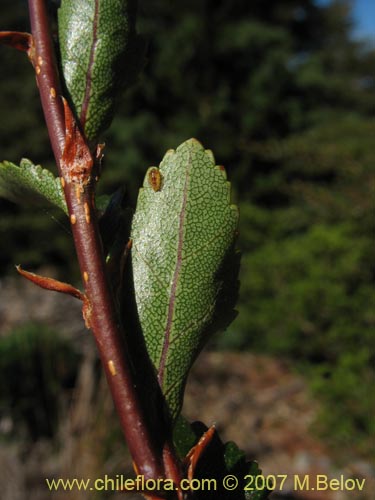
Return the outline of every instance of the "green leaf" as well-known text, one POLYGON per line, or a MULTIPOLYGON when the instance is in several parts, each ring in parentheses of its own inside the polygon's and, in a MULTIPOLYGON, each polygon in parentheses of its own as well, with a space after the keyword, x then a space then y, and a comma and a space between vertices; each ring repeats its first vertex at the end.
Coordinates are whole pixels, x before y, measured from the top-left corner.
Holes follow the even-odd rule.
POLYGON ((173 431, 173 441, 178 454, 182 461, 187 454, 190 450, 198 441, 200 436, 195 433, 190 423, 181 415, 179 415, 176 420, 173 431))
POLYGON ((238 447, 234 442, 230 441, 225 444, 224 458, 225 462, 228 472, 232 471, 239 462, 245 459, 245 453, 241 450, 238 447))
MULTIPOLYGON (((216 483, 216 489, 210 492, 206 491, 196 492, 196 500, 229 500, 266 500, 271 492, 265 488, 257 488, 256 477, 263 474, 256 461, 247 462, 243 451, 233 442, 223 443, 217 431, 202 452, 194 470, 194 478, 200 480, 204 478, 214 479, 216 483), (238 479, 237 487, 232 490, 225 488, 225 477, 231 475, 231 484, 233 484, 233 475, 238 479)), ((183 459, 193 446, 197 444, 202 436, 209 429, 201 422, 194 422, 190 425, 183 417, 178 416, 174 430, 174 442, 179 455, 183 459)), ((263 486, 263 481, 259 481, 259 486, 263 486)))
POLYGON ((266 500, 271 492, 266 487, 258 489, 256 483, 251 480, 250 476, 254 477, 262 476, 262 471, 259 467, 256 461, 247 462, 245 454, 234 442, 231 441, 226 443, 225 442, 223 454, 227 473, 234 474, 239 479, 240 491, 244 492, 245 500, 266 500))
POLYGON ((41 205, 52 204, 58 207, 67 213, 67 208, 62 187, 59 178, 55 178, 53 174, 39 165, 34 165, 30 160, 22 159, 19 166, 7 161, 0 163, 0 196, 20 204, 36 204, 41 205))
POLYGON ((112 118, 116 95, 123 86, 130 85, 138 73, 143 63, 143 43, 137 36, 135 32, 135 24, 136 0, 62 0, 58 16, 59 37, 62 71, 71 103, 89 141, 96 141, 100 133, 107 128, 112 118))
POLYGON ((169 406, 172 417, 176 417, 180 409, 185 381, 191 365, 209 334, 230 322, 234 316, 234 303, 236 298, 238 258, 234 251, 234 242, 238 219, 238 208, 230 203, 230 186, 224 169, 215 165, 212 151, 206 151, 198 141, 191 139, 178 147, 176 151, 169 150, 160 165, 160 170, 153 167, 147 171, 143 187, 140 191, 132 227, 132 266, 137 310, 148 353, 157 371, 159 383, 169 406))

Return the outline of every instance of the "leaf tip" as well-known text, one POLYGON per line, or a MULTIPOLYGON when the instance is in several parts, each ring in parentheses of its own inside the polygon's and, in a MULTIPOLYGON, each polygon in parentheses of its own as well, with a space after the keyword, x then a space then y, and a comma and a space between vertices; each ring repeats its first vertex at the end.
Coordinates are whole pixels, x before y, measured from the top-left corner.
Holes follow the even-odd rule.
POLYGON ((185 149, 194 149, 199 151, 200 150, 204 151, 204 148, 201 142, 195 138, 191 138, 185 141, 177 147, 176 152, 177 153, 185 149))

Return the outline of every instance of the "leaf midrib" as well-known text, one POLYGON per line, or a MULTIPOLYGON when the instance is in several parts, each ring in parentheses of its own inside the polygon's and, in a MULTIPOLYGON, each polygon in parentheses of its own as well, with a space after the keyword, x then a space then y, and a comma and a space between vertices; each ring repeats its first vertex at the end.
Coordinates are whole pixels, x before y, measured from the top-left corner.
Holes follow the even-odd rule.
POLYGON ((176 300, 176 292, 183 260, 182 257, 182 251, 184 240, 184 233, 186 217, 186 209, 188 197, 188 190, 190 178, 190 172, 192 163, 191 159, 191 155, 189 152, 188 166, 186 172, 186 176, 183 191, 183 200, 179 216, 178 237, 177 257, 175 269, 174 271, 168 308, 167 320, 163 339, 164 337, 162 352, 159 364, 158 375, 158 380, 161 387, 163 386, 165 368, 170 342, 171 328, 172 330, 174 312, 176 300))

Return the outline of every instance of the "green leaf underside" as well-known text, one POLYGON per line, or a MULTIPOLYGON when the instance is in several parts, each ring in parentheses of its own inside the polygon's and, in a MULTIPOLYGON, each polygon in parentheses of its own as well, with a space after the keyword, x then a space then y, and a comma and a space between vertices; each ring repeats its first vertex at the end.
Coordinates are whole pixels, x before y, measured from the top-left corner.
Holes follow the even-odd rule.
POLYGON ((176 151, 168 151, 160 165, 161 187, 155 191, 150 182, 150 168, 146 175, 144 185, 140 191, 132 228, 132 263, 137 309, 148 352, 158 374, 159 381, 173 417, 177 416, 180 409, 185 380, 190 367, 200 349, 215 316, 215 310, 223 285, 218 276, 224 258, 232 248, 238 221, 238 211, 236 206, 230 204, 230 185, 227 181, 225 169, 216 166, 211 151, 206 151, 198 141, 191 139, 178 147, 176 151))
POLYGON ((19 166, 7 161, 0 163, 0 196, 20 204, 55 205, 67 213, 67 208, 62 187, 59 178, 57 178, 49 171, 43 168, 39 165, 35 165, 30 161, 26 159, 22 159, 19 166))
POLYGON ((99 134, 108 126, 112 116, 115 96, 117 90, 123 82, 133 79, 129 73, 136 70, 129 54, 137 45, 135 31, 135 0, 62 0, 58 18, 59 22, 59 38, 62 69, 66 86, 77 115, 80 119, 86 135, 89 140, 96 140, 99 134))

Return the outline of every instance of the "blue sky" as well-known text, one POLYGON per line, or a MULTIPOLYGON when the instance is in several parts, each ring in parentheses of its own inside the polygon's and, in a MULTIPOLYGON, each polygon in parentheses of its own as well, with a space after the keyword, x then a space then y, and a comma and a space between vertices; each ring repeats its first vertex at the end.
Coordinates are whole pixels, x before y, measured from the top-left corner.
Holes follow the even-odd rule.
MULTIPOLYGON (((371 39, 371 43, 375 45, 375 0, 352 0, 353 6, 353 18, 356 24, 356 26, 353 33, 355 37, 361 38, 365 37, 371 39)), ((331 3, 331 0, 317 0, 317 4, 327 4, 331 3)))

